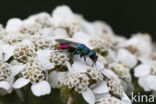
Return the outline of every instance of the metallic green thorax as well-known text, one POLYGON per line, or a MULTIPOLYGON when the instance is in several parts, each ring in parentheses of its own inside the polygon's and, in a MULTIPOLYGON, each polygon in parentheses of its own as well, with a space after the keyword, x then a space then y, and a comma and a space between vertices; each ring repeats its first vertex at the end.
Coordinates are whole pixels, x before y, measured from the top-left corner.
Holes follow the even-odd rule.
POLYGON ((79 54, 88 55, 88 54, 90 51, 90 49, 83 44, 75 43, 75 45, 80 49, 73 49, 75 50, 75 54, 79 54))

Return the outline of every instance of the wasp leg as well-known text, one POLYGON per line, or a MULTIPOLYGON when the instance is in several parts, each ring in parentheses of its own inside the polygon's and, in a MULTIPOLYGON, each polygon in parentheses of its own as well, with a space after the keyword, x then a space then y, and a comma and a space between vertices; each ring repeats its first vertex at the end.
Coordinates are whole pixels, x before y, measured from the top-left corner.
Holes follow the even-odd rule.
POLYGON ((93 62, 92 67, 97 64, 96 63, 96 62, 93 62))
POLYGON ((92 67, 95 65, 95 62, 93 62, 92 67))
POLYGON ((81 59, 83 57, 86 62, 86 56, 82 54, 80 54, 81 59))
POLYGON ((75 52, 71 52, 70 59, 72 59, 75 54, 75 52))
POLYGON ((86 61, 86 56, 84 56, 84 60, 86 61))
POLYGON ((81 59, 84 55, 82 54, 80 54, 81 59))

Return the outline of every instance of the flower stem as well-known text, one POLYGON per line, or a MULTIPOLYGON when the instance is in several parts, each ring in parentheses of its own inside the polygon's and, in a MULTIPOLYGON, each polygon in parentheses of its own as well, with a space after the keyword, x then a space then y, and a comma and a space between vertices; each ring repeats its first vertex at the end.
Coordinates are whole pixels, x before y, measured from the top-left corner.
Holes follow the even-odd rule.
POLYGON ((67 104, 72 104, 74 100, 72 95, 70 95, 68 99, 67 104))

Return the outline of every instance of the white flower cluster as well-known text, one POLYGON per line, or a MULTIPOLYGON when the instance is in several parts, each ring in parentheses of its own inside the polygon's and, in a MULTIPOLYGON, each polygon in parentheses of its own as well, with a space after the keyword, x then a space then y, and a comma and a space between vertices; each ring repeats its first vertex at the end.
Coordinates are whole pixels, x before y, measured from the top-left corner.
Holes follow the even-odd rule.
POLYGON ((59 83, 62 85, 64 85, 69 87, 70 88, 75 88, 75 92, 76 91, 79 93, 81 93, 87 89, 89 84, 89 80, 88 76, 84 73, 71 73, 73 74, 69 74, 67 79, 64 80, 59 83))
POLYGON ((44 69, 40 63, 36 60, 32 58, 33 59, 30 58, 27 63, 23 70, 21 72, 22 76, 26 79, 28 79, 32 82, 30 83, 37 83, 41 81, 46 80, 47 74, 48 72, 44 70, 44 69))
POLYGON ((110 47, 110 43, 105 36, 106 35, 99 35, 99 37, 92 37, 94 38, 89 40, 89 44, 96 50, 99 52, 103 53, 107 51, 108 51, 108 50, 110 47))
POLYGON ((104 77, 101 70, 97 68, 92 68, 90 66, 87 70, 87 73, 91 79, 92 80, 98 81, 102 81, 104 77))
POLYGON ((122 87, 119 82, 118 83, 115 79, 111 79, 107 82, 108 84, 108 88, 109 86, 110 90, 114 95, 121 96, 123 91, 121 90, 123 90, 122 87))
POLYGON ((132 78, 130 72, 134 70, 134 75, 139 78, 139 85, 144 88, 145 91, 151 91, 156 92, 156 61, 155 63, 156 55, 156 45, 152 42, 150 37, 148 34, 140 33, 135 34, 129 39, 123 38, 125 37, 115 35, 110 26, 105 23, 101 21, 89 22, 87 21, 81 16, 72 12, 68 6, 59 6, 53 11, 51 15, 45 12, 33 15, 23 20, 16 18, 10 19, 7 23, 5 29, 1 24, 0 26, 0 88, 4 90, 9 94, 13 90, 19 89, 25 86, 29 83, 31 83, 31 89, 34 95, 39 96, 47 95, 51 93, 51 88, 58 88, 60 89, 67 88, 69 92, 78 94, 82 94, 83 98, 90 104, 132 104, 126 94, 130 94, 133 90, 132 78), (92 60, 86 56, 86 60, 77 55, 72 56, 69 52, 63 52, 58 49, 58 44, 54 39, 65 39, 84 44, 89 48, 96 51, 98 58, 94 66, 92 60))
POLYGON ((53 51, 50 53, 50 55, 49 59, 52 64, 53 62, 55 66, 64 65, 66 65, 66 62, 70 60, 69 57, 70 56, 66 53, 59 52, 53 51))
POLYGON ((156 92, 156 85, 155 81, 156 77, 156 61, 153 61, 149 63, 143 63, 139 65, 135 68, 135 76, 139 78, 138 82, 140 86, 144 88, 145 91, 151 91, 156 92))
POLYGON ((33 37, 32 40, 36 50, 39 49, 48 49, 53 48, 53 42, 49 39, 44 39, 43 37, 39 36, 37 36, 37 35, 33 37))
POLYGON ((5 63, 0 63, 0 70, 1 68, 0 73, 0 81, 7 81, 9 79, 11 72, 9 64, 5 63))
POLYGON ((17 61, 25 62, 23 63, 27 62, 29 57, 33 57, 35 55, 35 51, 33 46, 29 45, 25 45, 21 44, 22 45, 17 45, 14 49, 14 59, 19 60, 17 61))
POLYGON ((123 65, 125 64, 113 63, 109 65, 111 66, 110 67, 119 77, 121 79, 128 82, 131 81, 131 76, 129 72, 131 70, 123 65))
POLYGON ((79 93, 81 93, 86 90, 89 86, 90 85, 94 83, 96 82, 94 81, 103 81, 104 76, 103 75, 101 71, 100 73, 100 70, 94 68, 88 67, 85 72, 81 72, 69 73, 69 74, 65 80, 60 81, 60 85, 62 86, 63 85, 68 86, 68 88, 75 88, 75 91, 79 93))

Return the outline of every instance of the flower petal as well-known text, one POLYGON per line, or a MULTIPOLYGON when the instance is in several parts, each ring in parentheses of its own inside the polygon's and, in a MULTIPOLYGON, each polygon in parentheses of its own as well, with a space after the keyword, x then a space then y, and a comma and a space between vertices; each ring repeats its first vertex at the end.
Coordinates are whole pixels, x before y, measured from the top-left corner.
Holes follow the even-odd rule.
POLYGON ((34 95, 38 96, 47 95, 45 94, 50 94, 51 90, 51 88, 48 82, 46 81, 41 81, 41 82, 34 84, 31 86, 31 89, 34 95))
POLYGON ((116 52, 110 49, 108 49, 108 55, 106 57, 107 61, 111 63, 115 61, 116 59, 116 52))
POLYGON ((96 29, 97 33, 101 34, 104 33, 104 30, 108 35, 113 36, 114 34, 114 33, 111 27, 111 26, 106 23, 102 21, 96 21, 92 23, 96 26, 96 29))
POLYGON ((94 87, 92 91, 95 93, 101 94, 102 93, 107 93, 109 90, 108 86, 107 88, 107 83, 104 81, 102 82, 96 86, 94 87))
POLYGON ((22 24, 22 21, 18 18, 13 18, 9 20, 8 21, 6 26, 6 30, 9 32, 16 32, 21 24, 22 24))
POLYGON ((73 73, 74 71, 72 68, 71 64, 68 62, 66 64, 69 71, 69 72, 73 73))
POLYGON ((103 69, 104 67, 104 66, 101 62, 97 61, 96 63, 96 67, 100 69, 103 69))
POLYGON ((59 88, 59 83, 58 85, 59 81, 61 81, 66 78, 67 74, 67 72, 58 72, 54 71, 50 73, 48 79, 49 82, 53 89, 54 88, 59 88))
POLYGON ((83 63, 76 61, 74 61, 74 63, 72 65, 74 71, 77 72, 86 72, 86 69, 89 67, 83 63))
POLYGON ((151 75, 147 77, 148 84, 150 89, 154 90, 155 92, 156 90, 156 76, 153 76, 151 75))
POLYGON ((82 95, 85 100, 90 104, 95 104, 95 97, 92 91, 88 88, 86 91, 82 92, 82 95))
POLYGON ((124 104, 132 104, 131 101, 125 93, 123 91, 122 102, 124 104))
POLYGON ((10 74, 10 76, 8 80, 8 83, 12 86, 14 82, 15 76, 12 74, 10 74))
POLYGON ((78 42, 80 42, 84 44, 87 44, 87 40, 90 38, 83 32, 76 32, 73 37, 74 40, 78 42))
POLYGON ((147 77, 142 77, 140 78, 139 78, 138 82, 140 86, 144 88, 145 91, 150 91, 151 90, 149 86, 147 81, 147 77))
POLYGON ((118 77, 112 70, 108 69, 104 69, 102 72, 103 74, 109 78, 113 78, 111 77, 118 79, 118 77))
POLYGON ((37 53, 37 58, 38 60, 43 66, 46 70, 54 68, 54 64, 50 63, 49 59, 50 53, 52 51, 48 50, 38 50, 37 53))
POLYGON ((28 79, 22 78, 18 78, 20 79, 17 79, 13 85, 14 88, 17 89, 18 89, 25 86, 26 85, 30 82, 28 79))
POLYGON ((77 61, 83 63, 84 63, 83 57, 82 59, 80 56, 81 55, 75 55, 74 54, 73 61, 77 61))
POLYGON ((24 67, 26 65, 20 64, 19 65, 15 65, 11 66, 11 71, 13 75, 17 75, 24 67))
POLYGON ((14 46, 9 45, 7 44, 3 44, 3 47, 1 47, 2 52, 3 50, 4 56, 4 61, 7 61, 12 55, 13 57, 14 46))
POLYGON ((135 56, 125 49, 120 49, 118 52, 117 57, 117 61, 122 63, 129 67, 129 68, 133 68, 137 63, 137 59, 136 56, 135 56))
POLYGON ((134 69, 134 73, 135 77, 142 77, 146 76, 150 74, 150 65, 146 64, 143 64, 138 66, 134 69))
POLYGON ((86 32, 88 36, 92 36, 96 34, 97 34, 96 27, 90 22, 84 21, 80 24, 82 24, 83 29, 85 32, 85 34, 86 32))
POLYGON ((7 92, 9 90, 11 86, 10 85, 8 82, 4 81, 0 81, 0 88, 2 88, 6 90, 7 92))

